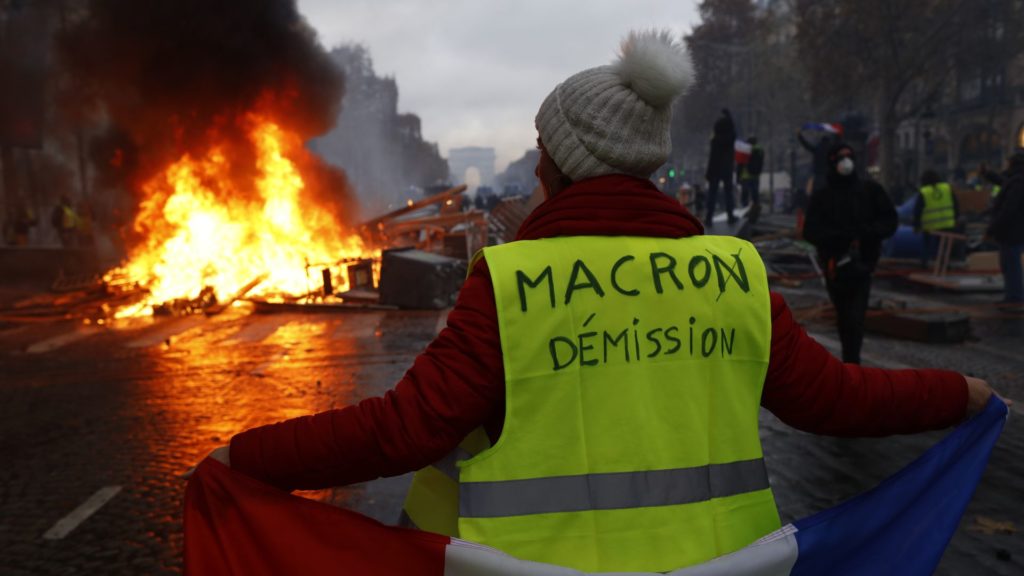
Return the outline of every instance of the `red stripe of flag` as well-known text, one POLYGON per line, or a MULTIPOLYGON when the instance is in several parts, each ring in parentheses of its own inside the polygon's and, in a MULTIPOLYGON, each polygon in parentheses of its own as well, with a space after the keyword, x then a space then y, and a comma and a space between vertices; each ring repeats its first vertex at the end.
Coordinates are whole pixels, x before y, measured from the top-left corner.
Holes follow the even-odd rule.
POLYGON ((187 485, 184 516, 185 537, 184 548, 185 573, 192 576, 301 574, 306 575, 365 575, 444 576, 445 547, 451 539, 437 534, 388 526, 356 513, 289 494, 261 483, 207 458, 198 467, 187 485))

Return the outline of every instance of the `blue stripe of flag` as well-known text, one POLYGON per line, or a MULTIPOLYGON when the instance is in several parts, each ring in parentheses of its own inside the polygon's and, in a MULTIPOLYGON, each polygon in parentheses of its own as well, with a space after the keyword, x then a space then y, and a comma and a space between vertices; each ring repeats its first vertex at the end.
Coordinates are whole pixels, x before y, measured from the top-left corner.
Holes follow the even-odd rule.
POLYGON ((912 463, 873 489, 839 505, 794 523, 797 529, 798 557, 790 575, 881 575, 890 574, 902 576, 929 575, 934 572, 973 494, 1008 415, 1006 404, 994 396, 983 411, 956 429, 912 463))

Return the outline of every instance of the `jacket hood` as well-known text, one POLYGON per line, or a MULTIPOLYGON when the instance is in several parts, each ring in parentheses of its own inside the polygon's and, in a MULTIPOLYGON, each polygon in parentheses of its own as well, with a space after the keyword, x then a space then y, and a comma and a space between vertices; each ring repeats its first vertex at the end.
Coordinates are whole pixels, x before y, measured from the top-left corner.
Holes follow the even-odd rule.
POLYGON ((840 140, 829 148, 827 160, 827 174, 828 184, 830 188, 846 188, 855 184, 859 179, 856 167, 858 160, 856 156, 856 151, 848 144, 840 140), (837 163, 837 156, 841 150, 849 150, 850 154, 850 158, 855 164, 855 169, 853 173, 848 176, 844 176, 838 173, 836 165, 837 163))

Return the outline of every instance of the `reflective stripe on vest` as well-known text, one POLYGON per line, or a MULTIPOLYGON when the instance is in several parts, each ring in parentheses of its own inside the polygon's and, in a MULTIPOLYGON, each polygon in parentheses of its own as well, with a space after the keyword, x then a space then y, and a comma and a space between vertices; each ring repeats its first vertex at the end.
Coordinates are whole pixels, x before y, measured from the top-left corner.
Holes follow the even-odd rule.
POLYGON ((495 293, 506 383, 504 428, 495 446, 461 463, 459 537, 492 546, 519 558, 561 565, 584 571, 662 571, 694 564, 737 550, 780 526, 762 460, 757 419, 772 337, 766 269, 752 244, 729 236, 664 239, 628 237, 566 237, 513 243, 484 249, 495 293))
POLYGON ((935 185, 924 186, 920 190, 924 203, 921 220, 921 228, 926 231, 947 230, 954 228, 956 224, 952 189, 948 183, 939 183, 935 185))
POLYGON ((680 469, 598 474, 492 482, 461 483, 460 488, 460 516, 488 518, 589 510, 606 510, 684 504, 731 496, 770 488, 763 458, 745 461, 680 469))

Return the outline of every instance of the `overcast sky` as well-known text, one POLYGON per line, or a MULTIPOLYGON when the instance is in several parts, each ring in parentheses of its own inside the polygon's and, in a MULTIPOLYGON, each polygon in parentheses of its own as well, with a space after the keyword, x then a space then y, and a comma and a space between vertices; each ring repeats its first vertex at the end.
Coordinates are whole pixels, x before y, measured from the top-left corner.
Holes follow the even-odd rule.
POLYGON ((416 113, 421 117, 424 139, 437 142, 446 158, 450 147, 487 146, 496 148, 499 172, 535 144, 534 114, 545 96, 559 82, 579 70, 612 62, 620 40, 631 29, 656 27, 669 29, 678 36, 688 31, 698 19, 695 0, 298 0, 298 4, 326 48, 355 41, 369 47, 377 74, 394 76, 399 86, 399 111, 416 113))

